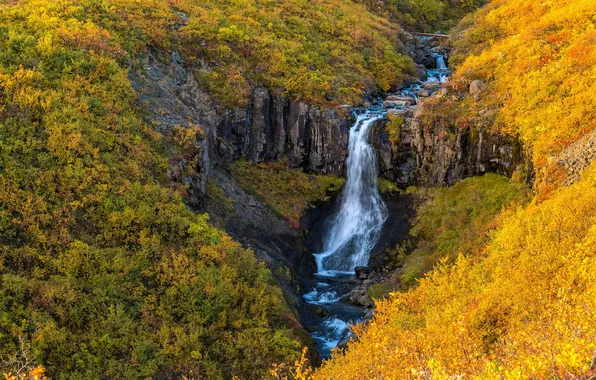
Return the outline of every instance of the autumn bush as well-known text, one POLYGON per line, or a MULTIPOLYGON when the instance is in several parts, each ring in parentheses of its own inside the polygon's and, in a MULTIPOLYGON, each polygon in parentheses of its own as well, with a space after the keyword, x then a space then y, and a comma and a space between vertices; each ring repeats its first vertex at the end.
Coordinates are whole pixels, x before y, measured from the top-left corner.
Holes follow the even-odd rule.
MULTIPOLYGON (((163 136, 143 121, 125 67, 131 52, 148 42, 165 45, 170 37, 163 14, 173 14, 164 2, 90 1, 24 1, 0 7, 0 359, 1 365, 19 349, 20 342, 26 341, 35 365, 42 365, 49 378, 136 378, 189 376, 214 379, 231 377, 256 378, 266 376, 272 363, 297 358, 300 346, 287 320, 291 315, 265 266, 223 232, 209 226, 207 216, 194 214, 184 205, 183 192, 171 187, 163 136)), ((171 142, 183 152, 202 138, 198 130, 176 133, 171 142)), ((0 368, 0 372, 12 373, 10 368, 0 368)))
POLYGON ((356 327, 359 340, 351 344, 345 354, 336 354, 315 373, 315 378, 325 379, 332 378, 350 379, 369 378, 449 378, 453 377, 493 379, 562 378, 589 378, 595 374, 596 330, 596 273, 593 269, 596 264, 596 219, 596 167, 584 173, 583 181, 573 186, 559 189, 549 200, 511 212, 492 236, 480 258, 460 256, 455 265, 443 265, 422 279, 419 286, 406 293, 394 294, 391 299, 377 303, 377 313, 374 321, 368 328, 356 327))
POLYGON ((498 110, 496 125, 501 132, 519 136, 539 172, 549 164, 548 159, 596 127, 595 100, 590 87, 596 78, 596 3, 591 0, 538 2, 530 0, 494 0, 489 5, 470 17, 459 27, 462 38, 456 42, 456 49, 452 62, 458 66, 456 80, 469 81, 475 79, 485 80, 489 87, 480 104, 484 109, 493 108, 498 110))

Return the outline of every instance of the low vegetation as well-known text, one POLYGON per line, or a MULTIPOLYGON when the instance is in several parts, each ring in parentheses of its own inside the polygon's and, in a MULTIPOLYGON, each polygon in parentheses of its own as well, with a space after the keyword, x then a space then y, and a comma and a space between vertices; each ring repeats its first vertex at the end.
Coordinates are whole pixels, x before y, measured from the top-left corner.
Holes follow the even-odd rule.
POLYGON ((467 81, 478 79, 485 81, 489 87, 476 109, 497 109, 496 126, 500 131, 518 136, 531 154, 534 163, 540 175, 545 167, 549 165, 549 157, 553 156, 596 127, 596 99, 593 95, 591 88, 596 76, 596 22, 594 18, 596 3, 590 0, 583 0, 570 2, 561 0, 542 2, 530 0, 494 0, 489 5, 467 19, 460 27, 463 38, 457 42, 457 49, 452 62, 458 66, 456 80, 467 81))
POLYGON ((255 196, 269 207, 275 214, 289 222, 292 227, 298 229, 300 225, 300 219, 304 214, 307 207, 314 203, 326 200, 339 191, 345 180, 341 177, 308 174, 299 169, 293 169, 289 167, 287 161, 282 159, 278 161, 255 164, 245 161, 237 161, 232 164, 232 171, 235 178, 242 187, 249 193, 255 196))
MULTIPOLYGON (((295 338, 280 291, 265 266, 223 232, 209 226, 207 215, 196 215, 184 205, 184 189, 172 188, 168 175, 169 159, 164 149, 164 137, 143 121, 125 69, 120 65, 127 51, 146 37, 158 43, 161 39, 159 23, 149 27, 160 12, 155 2, 99 1, 24 1, 0 7, 0 353, 0 372, 12 372, 14 356, 19 360, 22 341, 29 347, 28 371, 44 372, 50 378, 146 378, 150 377, 259 378, 267 374, 272 362, 297 358, 300 346, 295 338)), ((180 144, 179 153, 200 142, 199 129, 176 133, 170 144, 180 144)))
POLYGON ((487 0, 357 0, 366 5, 371 11, 375 13, 391 19, 406 27, 407 29, 419 32, 447 32, 461 20, 461 18, 488 2, 487 0))
POLYGON ((481 254, 491 233, 500 223, 499 215, 506 209, 510 209, 525 203, 527 191, 525 185, 512 183, 507 177, 494 174, 488 174, 484 176, 469 178, 449 188, 423 188, 409 189, 409 193, 415 196, 419 204, 416 210, 416 217, 407 240, 392 251, 393 265, 400 267, 393 280, 396 286, 406 289, 416 285, 419 278, 440 263, 453 263, 459 255, 474 256, 481 254))
POLYGON ((314 379, 407 378, 448 378, 453 376, 488 379, 565 378, 589 378, 595 376, 596 328, 596 273, 593 269, 596 264, 596 233, 594 216, 596 212, 596 167, 585 172, 583 181, 573 186, 560 189, 547 200, 539 204, 534 203, 508 214, 478 256, 466 257, 461 254, 453 265, 443 264, 423 278, 417 287, 406 293, 393 293, 390 299, 378 302, 374 322, 367 327, 355 327, 360 340, 352 343, 344 354, 337 354, 314 374, 314 379))

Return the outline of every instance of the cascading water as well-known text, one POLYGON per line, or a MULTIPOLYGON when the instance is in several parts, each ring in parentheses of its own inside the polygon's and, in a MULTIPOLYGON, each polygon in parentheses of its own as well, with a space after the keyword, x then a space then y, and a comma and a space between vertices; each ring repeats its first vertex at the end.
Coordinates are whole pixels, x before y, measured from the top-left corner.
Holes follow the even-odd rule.
POLYGON ((350 131, 349 140, 349 155, 346 163, 347 169, 347 181, 343 190, 341 207, 333 219, 327 236, 324 243, 325 252, 315 255, 319 274, 332 274, 340 272, 352 272, 356 266, 367 266, 371 250, 378 241, 380 229, 387 218, 387 209, 380 196, 377 186, 377 159, 375 151, 368 141, 370 136, 370 130, 375 121, 383 117, 381 113, 367 113, 359 116, 350 131))
POLYGON ((437 55, 436 58, 437 69, 442 70, 447 70, 447 67, 444 60, 444 56, 442 55, 437 55))
MULTIPOLYGON (((384 113, 393 111, 379 108, 360 115, 350 130, 349 139, 349 155, 346 162, 347 170, 347 181, 342 191, 341 204, 335 215, 331 218, 323 246, 323 252, 315 255, 318 271, 308 292, 303 296, 305 301, 319 313, 311 329, 313 339, 322 357, 327 359, 331 354, 331 349, 350 337, 349 325, 362 320, 365 312, 361 307, 342 301, 354 286, 354 267, 367 265, 372 250, 378 241, 382 227, 387 218, 388 211, 380 196, 377 186, 377 159, 375 151, 369 142, 372 127, 376 121, 384 117, 384 113)), ((426 98, 431 93, 440 89, 442 83, 448 80, 450 72, 442 55, 435 54, 436 67, 427 71, 426 81, 415 82, 395 95, 412 99, 411 105, 419 102, 419 95, 426 98)), ((412 111, 414 106, 398 106, 395 112, 412 111)))

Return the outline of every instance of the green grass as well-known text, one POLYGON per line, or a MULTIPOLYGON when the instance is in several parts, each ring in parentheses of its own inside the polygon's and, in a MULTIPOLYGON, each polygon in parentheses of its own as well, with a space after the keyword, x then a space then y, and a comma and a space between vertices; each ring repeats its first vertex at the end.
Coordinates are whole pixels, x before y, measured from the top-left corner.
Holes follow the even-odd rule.
POLYGON ((273 213, 287 221, 294 228, 298 229, 300 225, 300 219, 309 205, 321 201, 327 200, 340 189, 345 181, 343 178, 333 176, 308 174, 300 169, 293 169, 288 166, 287 160, 283 159, 278 161, 256 164, 242 160, 234 162, 231 167, 233 176, 246 191, 267 205, 273 213))

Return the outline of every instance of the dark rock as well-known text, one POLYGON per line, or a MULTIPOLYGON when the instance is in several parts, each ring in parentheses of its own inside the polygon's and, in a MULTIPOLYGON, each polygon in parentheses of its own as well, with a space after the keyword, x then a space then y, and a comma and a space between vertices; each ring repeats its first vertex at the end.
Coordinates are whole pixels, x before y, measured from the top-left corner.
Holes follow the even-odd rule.
POLYGON ((323 317, 324 317, 330 314, 329 313, 323 306, 319 305, 317 305, 309 304, 308 306, 311 312, 315 315, 323 317))
POLYGON ((337 347, 340 349, 346 349, 349 343, 358 339, 356 335, 351 332, 347 335, 347 336, 338 343, 337 347))
POLYGON ((356 274, 356 277, 360 280, 366 280, 370 274, 370 270, 368 267, 358 266, 360 267, 355 267, 354 270, 356 274))

